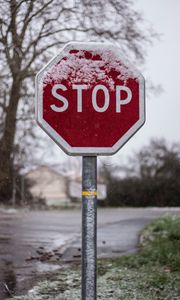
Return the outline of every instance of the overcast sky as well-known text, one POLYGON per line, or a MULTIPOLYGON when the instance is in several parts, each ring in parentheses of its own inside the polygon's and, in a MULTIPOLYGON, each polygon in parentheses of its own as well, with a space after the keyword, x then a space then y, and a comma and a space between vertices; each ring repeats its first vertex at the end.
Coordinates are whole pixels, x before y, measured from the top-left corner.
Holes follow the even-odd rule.
POLYGON ((150 138, 164 138, 170 142, 180 142, 180 74, 179 76, 180 65, 180 0, 156 0, 151 1, 145 0, 136 0, 136 7, 141 10, 145 19, 151 23, 155 31, 161 34, 161 38, 160 41, 156 41, 153 46, 146 50, 148 54, 144 68, 143 74, 146 79, 150 78, 152 82, 156 85, 160 84, 164 91, 158 95, 159 94, 150 94, 146 101, 146 123, 139 131, 114 157, 116 159, 126 155, 130 156, 132 152, 136 151, 144 145, 148 144, 150 138))
POLYGON ((152 94, 147 101, 147 122, 144 128, 143 136, 144 135, 148 137, 153 136, 161 136, 173 141, 175 140, 180 141, 179 137, 180 121, 179 113, 180 111, 180 78, 179 74, 180 66, 180 36, 179 32, 180 24, 180 0, 159 0, 153 1, 143 0, 139 0, 138 3, 145 16, 152 24, 155 30, 162 34, 161 40, 160 42, 156 42, 152 48, 148 49, 148 54, 146 66, 145 77, 149 78, 156 84, 160 83, 165 91, 162 94, 156 97, 152 94))
MULTIPOLYGON (((180 66, 180 38, 179 34, 180 26, 180 0, 135 0, 136 6, 142 12, 145 19, 151 23, 155 31, 161 34, 161 40, 155 42, 153 46, 146 50, 148 54, 144 68, 143 74, 146 79, 150 78, 155 85, 161 85, 164 91, 158 95, 151 93, 146 101, 146 123, 132 139, 116 154, 112 157, 114 162, 132 154, 143 146, 148 144, 150 138, 164 138, 170 142, 180 142, 179 134, 180 126, 180 78, 179 74, 180 66)), ((68 156, 64 154, 60 149, 59 157, 65 158, 68 156)))

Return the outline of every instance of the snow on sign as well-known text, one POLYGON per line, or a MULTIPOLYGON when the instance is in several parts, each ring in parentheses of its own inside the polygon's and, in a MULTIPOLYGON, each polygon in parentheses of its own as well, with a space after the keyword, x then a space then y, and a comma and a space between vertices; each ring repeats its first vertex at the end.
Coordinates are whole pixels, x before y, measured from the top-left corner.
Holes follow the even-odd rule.
POLYGON ((130 65, 120 52, 120 49, 111 44, 99 43, 81 43, 73 42, 65 45, 57 56, 50 61, 36 76, 36 114, 37 122, 58 145, 67 153, 71 155, 109 155, 118 151, 123 145, 143 124, 145 120, 144 105, 144 78, 135 68, 130 65))

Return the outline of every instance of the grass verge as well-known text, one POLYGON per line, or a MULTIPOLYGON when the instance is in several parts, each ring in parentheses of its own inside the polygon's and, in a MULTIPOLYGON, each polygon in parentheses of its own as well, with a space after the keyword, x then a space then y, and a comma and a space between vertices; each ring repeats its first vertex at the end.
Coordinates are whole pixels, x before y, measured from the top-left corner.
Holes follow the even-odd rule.
MULTIPOLYGON (((102 260, 98 260, 98 268, 97 299, 106 300, 106 299, 113 300, 180 300, 180 216, 165 216, 155 221, 150 225, 145 228, 141 235, 140 250, 138 254, 112 259, 102 260)), ((44 281, 40 283, 25 296, 17 297, 13 299, 24 300, 80 300, 80 286, 81 282, 80 271, 80 265, 73 265, 70 269, 61 270, 55 275, 51 281, 44 281)))

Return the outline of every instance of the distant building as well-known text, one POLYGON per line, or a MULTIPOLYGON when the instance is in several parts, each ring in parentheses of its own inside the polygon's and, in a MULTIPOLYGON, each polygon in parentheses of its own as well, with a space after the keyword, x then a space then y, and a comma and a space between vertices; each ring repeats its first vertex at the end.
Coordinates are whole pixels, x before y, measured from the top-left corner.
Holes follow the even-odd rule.
POLYGON ((63 175, 59 173, 47 166, 41 166, 31 171, 25 176, 32 181, 32 186, 30 190, 34 198, 43 198, 48 206, 62 206, 67 205, 71 202, 67 195, 67 178, 63 175))
MULTIPOLYGON (((34 198, 43 198, 47 206, 67 206, 71 203, 79 203, 81 198, 81 182, 80 178, 73 178, 64 174, 63 174, 56 170, 48 166, 40 166, 33 170, 29 171, 26 176, 32 183, 30 190, 34 198)), ((98 196, 98 200, 104 200, 106 197, 106 185, 102 182, 99 181, 97 188, 98 196)))

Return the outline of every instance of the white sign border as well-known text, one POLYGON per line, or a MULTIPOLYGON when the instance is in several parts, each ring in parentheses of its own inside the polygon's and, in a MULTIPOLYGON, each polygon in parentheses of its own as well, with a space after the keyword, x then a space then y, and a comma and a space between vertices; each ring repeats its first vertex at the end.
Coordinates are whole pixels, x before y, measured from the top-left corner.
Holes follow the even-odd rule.
POLYGON ((143 125, 145 122, 145 82, 144 78, 140 72, 131 65, 121 52, 118 47, 113 45, 109 43, 81 42, 69 42, 60 50, 59 54, 54 57, 40 70, 36 76, 35 83, 35 100, 36 98, 35 113, 37 122, 42 129, 58 144, 63 151, 70 155, 92 156, 99 155, 111 155, 116 153, 143 125), (138 121, 111 147, 72 147, 43 119, 43 81, 44 73, 51 69, 52 66, 57 63, 66 55, 69 50, 77 49, 82 50, 96 50, 103 49, 110 50, 114 52, 116 48, 117 50, 116 56, 131 70, 132 70, 136 77, 139 81, 139 102, 140 116, 138 121))

